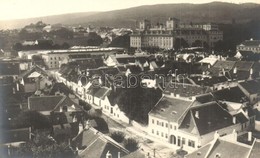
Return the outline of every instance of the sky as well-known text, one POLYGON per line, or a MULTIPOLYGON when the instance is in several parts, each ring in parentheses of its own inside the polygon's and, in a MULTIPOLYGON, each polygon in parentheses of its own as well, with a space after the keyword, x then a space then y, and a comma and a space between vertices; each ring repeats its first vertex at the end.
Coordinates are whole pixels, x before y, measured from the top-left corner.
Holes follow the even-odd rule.
MULTIPOLYGON (((51 15, 55 15, 67 13, 81 12, 98 11, 107 11, 128 8, 143 5, 163 4, 168 3, 207 3, 215 0, 0 0, 0 20, 22 19, 25 18, 38 17, 51 15)), ((246 2, 260 3, 260 0, 221 0, 219 1, 234 3, 248 3, 246 2)))

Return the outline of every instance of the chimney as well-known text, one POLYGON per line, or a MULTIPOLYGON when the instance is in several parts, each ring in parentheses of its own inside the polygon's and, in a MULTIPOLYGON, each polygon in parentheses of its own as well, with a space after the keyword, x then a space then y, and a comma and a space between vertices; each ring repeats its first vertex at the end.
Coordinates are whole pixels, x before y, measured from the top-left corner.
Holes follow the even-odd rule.
POLYGON ((112 155, 109 150, 106 154, 106 158, 112 158, 112 155))
POLYGON ((8 145, 8 156, 12 157, 11 156, 11 145, 8 145))
POLYGON ((248 141, 251 142, 252 140, 252 132, 248 132, 248 141))
POLYGON ((232 120, 233 124, 236 124, 236 116, 233 116, 232 120))
POLYGON ((235 129, 234 129, 232 133, 232 137, 233 135, 232 139, 235 143, 237 140, 237 133, 235 129))
POLYGON ((195 116, 198 120, 199 118, 199 111, 195 111, 195 116))
POLYGON ((235 67, 233 71, 234 74, 238 73, 237 72, 237 67, 235 67))
POLYGON ((122 153, 118 152, 118 158, 121 158, 121 154, 122 153))
POLYGON ((214 134, 214 139, 218 139, 220 136, 217 130, 214 134))

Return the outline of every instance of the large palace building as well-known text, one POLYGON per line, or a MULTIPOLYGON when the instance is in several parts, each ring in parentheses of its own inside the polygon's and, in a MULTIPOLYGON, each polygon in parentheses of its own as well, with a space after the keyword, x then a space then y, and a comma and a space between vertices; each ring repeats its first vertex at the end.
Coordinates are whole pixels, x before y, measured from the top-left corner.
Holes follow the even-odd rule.
POLYGON ((210 23, 204 24, 180 24, 180 20, 173 18, 169 18, 166 22, 166 24, 158 24, 152 27, 150 20, 144 20, 139 23, 139 28, 134 31, 130 38, 130 46, 134 48, 155 47, 165 49, 173 49, 176 39, 182 39, 186 41, 189 46, 198 46, 198 44, 203 47, 207 46, 212 48, 216 42, 223 39, 223 32, 219 30, 218 25, 210 23))

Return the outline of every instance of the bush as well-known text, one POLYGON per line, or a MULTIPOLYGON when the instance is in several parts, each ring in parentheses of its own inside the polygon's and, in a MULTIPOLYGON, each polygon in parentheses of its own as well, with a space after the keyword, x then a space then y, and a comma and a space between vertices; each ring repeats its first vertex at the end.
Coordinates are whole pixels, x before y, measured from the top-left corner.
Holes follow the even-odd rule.
POLYGON ((121 143, 122 143, 125 137, 125 134, 123 132, 117 131, 112 133, 111 134, 111 138, 115 140, 116 142, 121 143))
POLYGON ((139 148, 139 147, 138 143, 139 145, 138 141, 132 138, 127 138, 129 139, 125 139, 124 143, 124 147, 131 152, 132 152, 136 150, 139 148))

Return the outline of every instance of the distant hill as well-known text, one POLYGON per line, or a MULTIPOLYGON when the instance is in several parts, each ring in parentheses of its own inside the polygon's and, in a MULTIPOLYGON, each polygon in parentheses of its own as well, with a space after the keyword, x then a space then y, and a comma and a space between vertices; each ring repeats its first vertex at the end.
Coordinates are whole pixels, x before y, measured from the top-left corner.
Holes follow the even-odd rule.
POLYGON ((260 19, 260 4, 249 3, 239 4, 228 3, 220 2, 211 2, 213 3, 197 4, 190 4, 186 3, 180 4, 166 4, 148 5, 118 10, 104 12, 80 13, 75 13, 63 15, 50 16, 46 17, 29 19, 23 20, 17 20, 5 22, 0 22, 0 29, 4 25, 10 27, 21 27, 27 24, 41 20, 46 23, 62 23, 68 25, 87 25, 102 26, 125 27, 135 27, 138 21, 146 18, 152 21, 152 23, 163 22, 169 17, 175 17, 179 19, 183 22, 206 22, 229 23, 234 22, 239 23, 243 23, 248 22, 253 20, 258 22, 260 19), (11 22, 14 25, 10 25, 11 22))

